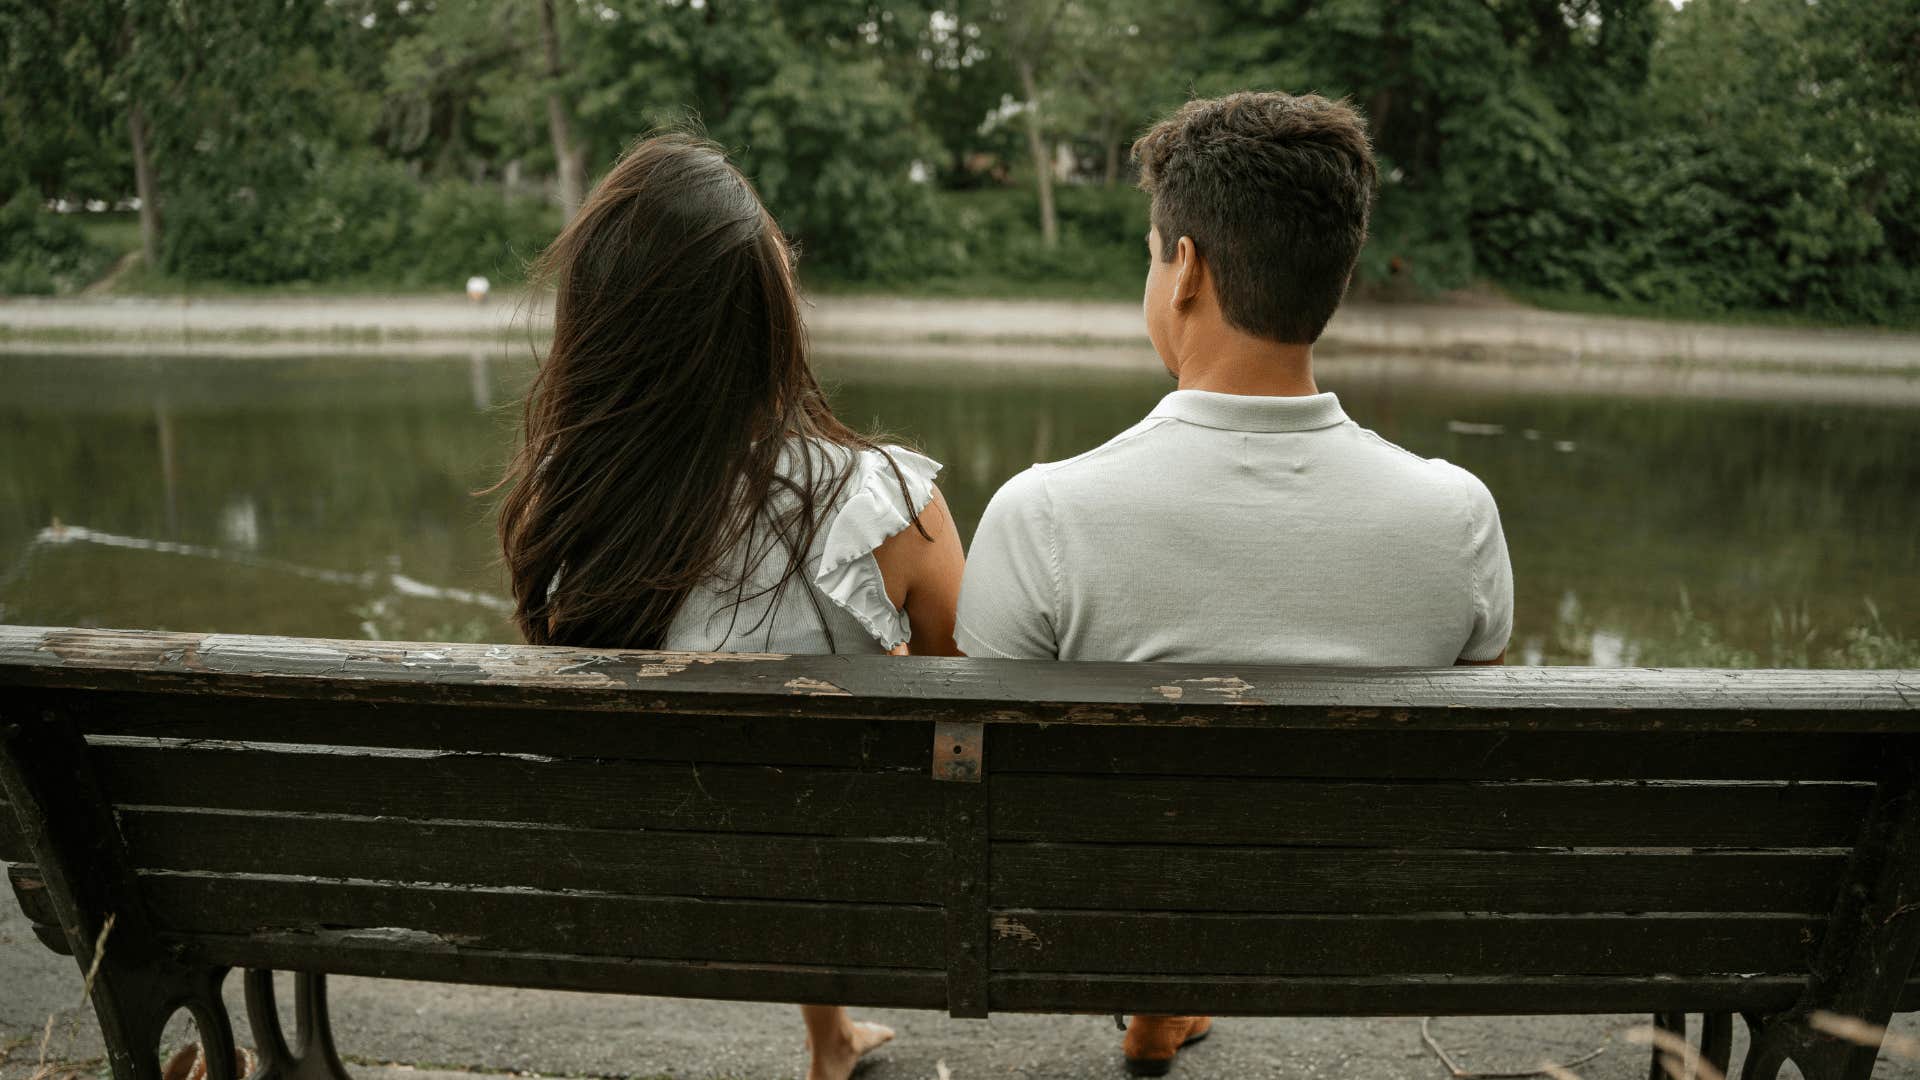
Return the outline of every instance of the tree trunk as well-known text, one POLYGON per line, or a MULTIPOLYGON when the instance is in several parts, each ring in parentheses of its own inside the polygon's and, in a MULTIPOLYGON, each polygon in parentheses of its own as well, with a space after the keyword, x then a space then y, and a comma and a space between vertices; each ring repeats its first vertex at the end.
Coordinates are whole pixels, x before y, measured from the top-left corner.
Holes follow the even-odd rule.
POLYGON ((1058 225, 1054 201, 1051 151, 1043 132, 1042 120, 1039 111, 1039 98, 1032 64, 1023 58, 1017 61, 1018 72, 1028 105, 1024 111, 1028 146, 1035 170, 1043 245, 1047 250, 1058 246, 1058 225))
POLYGON ((140 201, 139 218, 140 222, 143 264, 149 268, 157 268, 157 253, 161 223, 159 215, 158 198, 149 153, 147 123, 142 106, 136 100, 129 107, 128 123, 135 174, 137 195, 140 201))
POLYGON ((584 200, 583 151, 576 146, 572 131, 570 114, 560 92, 559 80, 564 73, 552 0, 541 0, 539 7, 540 27, 545 60, 545 73, 548 83, 546 103, 557 172, 557 184, 565 218, 569 222, 584 200))
POLYGON ((1103 130, 1105 139, 1106 151, 1103 181, 1103 185, 1108 188, 1114 187, 1119 177, 1121 145, 1120 126, 1117 120, 1110 118, 1105 122, 1103 130))

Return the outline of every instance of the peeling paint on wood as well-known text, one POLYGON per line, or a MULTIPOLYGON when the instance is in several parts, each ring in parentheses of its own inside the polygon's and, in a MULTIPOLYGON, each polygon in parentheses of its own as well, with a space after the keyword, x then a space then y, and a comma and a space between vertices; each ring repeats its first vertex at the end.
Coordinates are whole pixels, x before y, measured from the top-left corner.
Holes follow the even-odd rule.
POLYGON ((996 938, 1002 940, 1011 940, 1036 949, 1044 946, 1039 934, 1022 922, 1010 916, 1003 916, 993 918, 992 926, 996 938))
MULTIPOLYGON (((1221 700, 1239 704, 1256 705, 1265 703, 1248 695, 1248 691, 1255 689, 1254 685, 1237 676, 1213 676, 1180 680, 1180 684, 1190 687, 1197 693, 1218 695, 1221 700)), ((1163 693, 1167 688, 1161 687, 1163 693)))
POLYGON ((851 692, 829 681, 804 676, 789 679, 784 685, 788 689, 795 690, 813 696, 851 696, 851 692))

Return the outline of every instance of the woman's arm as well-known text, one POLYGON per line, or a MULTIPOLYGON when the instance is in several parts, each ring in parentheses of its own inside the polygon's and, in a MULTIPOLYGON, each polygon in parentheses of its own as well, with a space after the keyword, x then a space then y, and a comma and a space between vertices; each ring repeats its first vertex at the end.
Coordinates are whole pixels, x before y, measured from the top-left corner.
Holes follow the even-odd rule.
POLYGON ((914 655, 961 656, 954 639, 955 615, 965 558, 956 527, 943 495, 935 486, 932 497, 919 517, 927 536, 911 526, 882 543, 874 552, 890 601, 908 616, 911 636, 904 652, 914 655))

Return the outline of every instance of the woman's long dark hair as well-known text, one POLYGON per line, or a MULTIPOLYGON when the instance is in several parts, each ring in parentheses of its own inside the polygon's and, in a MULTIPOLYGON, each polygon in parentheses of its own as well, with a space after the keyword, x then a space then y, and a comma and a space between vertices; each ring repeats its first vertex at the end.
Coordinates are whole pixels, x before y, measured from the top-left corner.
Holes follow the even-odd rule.
POLYGON ((498 527, 521 631, 528 643, 659 649, 688 590, 717 582, 745 602, 748 572, 778 543, 789 559, 775 592, 802 572, 824 509, 840 498, 851 470, 810 449, 815 441, 858 449, 875 446, 835 418, 809 366, 789 248, 746 178, 713 145, 685 135, 659 135, 631 147, 536 264, 534 280, 554 288, 553 342, 524 403, 524 438, 505 475, 498 527), (776 514, 768 497, 790 491, 776 514))

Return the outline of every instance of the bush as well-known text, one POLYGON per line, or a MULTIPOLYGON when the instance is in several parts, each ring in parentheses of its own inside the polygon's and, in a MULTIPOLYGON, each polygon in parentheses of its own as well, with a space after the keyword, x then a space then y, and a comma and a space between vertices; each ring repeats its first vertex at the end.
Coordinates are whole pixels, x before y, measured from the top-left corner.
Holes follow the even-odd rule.
POLYGON ((1527 211, 1481 220, 1475 243, 1485 265, 1503 281, 1534 288, 1595 294, 1677 313, 1785 309, 1827 319, 1885 324, 1920 319, 1920 271, 1898 259, 1880 221, 1857 205, 1836 165, 1805 159, 1789 162, 1766 160, 1692 134, 1656 134, 1603 146, 1527 211))
POLYGON ((297 183, 278 188, 238 187, 202 183, 186 185, 166 201, 161 262, 165 270, 189 279, 213 279, 254 284, 336 279, 363 274, 405 247, 420 200, 418 187, 401 166, 367 159, 350 158, 323 163, 297 183))
POLYGON ((37 191, 25 187, 0 208, 0 294, 40 295, 66 292, 81 288, 102 276, 115 254, 91 241, 79 224, 67 217, 43 209, 37 191))
POLYGON ((1029 187, 927 192, 929 219, 909 237, 915 250, 913 261, 880 275, 840 275, 837 280, 885 286, 905 284, 935 288, 963 283, 966 291, 1021 291, 1030 285, 1117 294, 1138 290, 1146 266, 1147 197, 1135 189, 1061 185, 1055 192, 1060 241, 1052 250, 1042 245, 1036 193, 1029 187))
POLYGON ((302 184, 278 190, 190 188, 168 202, 162 262, 166 270, 184 277, 258 284, 370 278, 415 285, 433 282, 457 283, 476 273, 503 280, 523 279, 527 261, 550 241, 558 227, 558 213, 535 198, 509 198, 496 190, 453 181, 424 188, 399 165, 366 158, 349 158, 321 164, 302 184))
POLYGON ((849 279, 883 281, 912 277, 927 271, 939 258, 927 251, 926 237, 935 226, 934 207, 926 186, 908 180, 911 163, 938 152, 918 132, 907 101, 888 86, 883 69, 875 62, 837 62, 810 55, 790 60, 771 71, 769 78, 743 91, 728 120, 710 132, 754 183, 782 228, 799 242, 805 262, 849 279))
POLYGON ((446 282, 457 283, 476 273, 498 281, 523 281, 529 263, 557 235, 558 215, 556 209, 537 198, 508 196, 496 189, 453 181, 433 185, 424 192, 417 215, 410 223, 410 243, 393 251, 384 268, 395 278, 411 285, 446 282))

